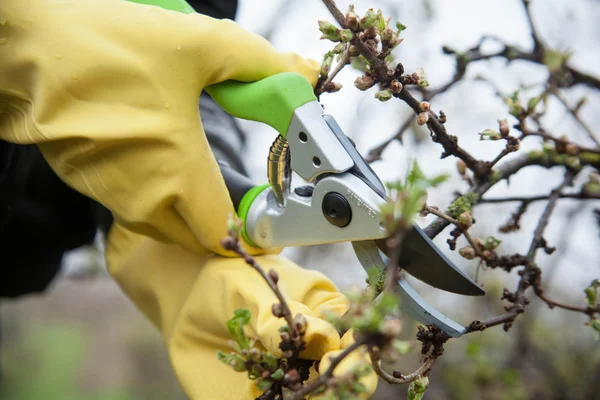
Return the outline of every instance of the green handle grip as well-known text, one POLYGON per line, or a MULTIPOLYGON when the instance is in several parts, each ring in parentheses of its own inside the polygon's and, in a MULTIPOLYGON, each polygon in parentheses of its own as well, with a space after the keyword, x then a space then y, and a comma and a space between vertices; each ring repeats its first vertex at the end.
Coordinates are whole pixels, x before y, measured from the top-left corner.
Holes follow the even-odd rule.
MULTIPOLYGON (((211 97, 226 111, 234 117, 261 122, 269 125, 278 131, 281 135, 285 137, 295 109, 307 103, 316 100, 311 83, 300 74, 289 72, 274 75, 255 82, 227 81, 211 85, 205 88, 211 97)), ((154 5, 170 10, 189 14, 196 11, 184 0, 127 0, 134 2, 149 5, 154 5)))

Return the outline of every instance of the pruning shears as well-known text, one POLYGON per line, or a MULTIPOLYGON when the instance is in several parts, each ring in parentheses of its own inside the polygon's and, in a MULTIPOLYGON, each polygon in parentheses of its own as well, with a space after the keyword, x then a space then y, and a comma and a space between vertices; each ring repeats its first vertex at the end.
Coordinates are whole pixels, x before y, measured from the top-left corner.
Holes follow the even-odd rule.
MULTIPOLYGON (((331 115, 325 114, 313 91, 311 84, 301 75, 294 73, 281 73, 256 82, 249 83, 227 81, 205 88, 209 95, 234 117, 261 122, 272 127, 279 133, 270 149, 267 163, 268 183, 258 187, 246 177, 226 165, 221 165, 221 172, 239 217, 244 221, 242 235, 248 244, 262 248, 275 248, 345 242, 351 242, 355 253, 362 266, 368 271, 374 268, 384 271, 390 253, 385 241, 388 236, 382 207, 390 202, 382 182, 347 137, 331 115), (292 171, 301 177, 307 184, 292 188, 292 171)), ((468 276, 449 260, 418 226, 414 225, 401 244, 399 264, 403 270, 425 283, 442 290, 463 295, 485 295, 484 291, 468 276)), ((443 314, 423 299, 405 278, 399 278, 396 291, 402 300, 402 309, 419 322, 436 326, 451 337, 460 337, 467 329, 443 314)), ((156 5, 176 11, 190 13, 195 11, 183 0, 133 0, 140 3, 156 5)))

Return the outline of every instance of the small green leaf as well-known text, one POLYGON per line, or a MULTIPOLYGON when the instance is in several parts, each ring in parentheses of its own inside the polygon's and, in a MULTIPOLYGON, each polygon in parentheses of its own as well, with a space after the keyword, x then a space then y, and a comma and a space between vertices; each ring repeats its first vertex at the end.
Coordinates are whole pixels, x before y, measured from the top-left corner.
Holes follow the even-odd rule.
POLYGON ((429 385, 429 381, 428 377, 424 376, 420 376, 420 377, 413 381, 409 386, 407 400, 421 400, 423 397, 429 385))
POLYGON ((249 342, 244 332, 243 327, 250 322, 251 316, 249 310, 245 309, 238 309, 234 311, 234 317, 228 321, 226 325, 230 335, 237 343, 242 350, 246 350, 250 348, 249 342))
POLYGON ((385 29, 387 25, 382 13, 381 14, 381 10, 379 13, 379 17, 376 22, 376 26, 378 30, 379 34, 380 33, 385 29))
POLYGON ((391 90, 387 89, 380 91, 375 94, 375 98, 383 102, 390 100, 393 96, 393 94, 391 90))
POLYGON ((500 245, 502 241, 498 239, 493 236, 489 236, 486 240, 484 246, 486 250, 494 250, 500 245))
POLYGON ((396 28, 398 29, 398 33, 399 33, 407 29, 407 27, 403 24, 399 22, 396 22, 396 28))
POLYGON ((597 303, 598 297, 598 289, 600 286, 600 281, 596 279, 596 280, 592 281, 589 287, 585 288, 584 292, 586 296, 586 300, 589 306, 591 307, 595 307, 597 303))
POLYGON ((271 374, 271 379, 276 380, 280 380, 284 377, 284 373, 282 369, 277 369, 276 371, 271 374))
POLYGON ((374 25, 377 20, 379 15, 381 13, 380 9, 378 13, 377 13, 371 8, 369 9, 368 9, 365 15, 360 19, 359 24, 360 29, 366 29, 374 25))
POLYGON ((496 141, 502 139, 502 135, 499 132, 492 129, 487 129, 479 133, 480 136, 480 140, 487 140, 496 141))
POLYGON ((278 360, 270 353, 266 352, 264 353, 263 354, 263 360, 267 367, 271 369, 276 368, 278 365, 278 360))
POLYGON ((263 391, 267 390, 272 386, 274 382, 272 380, 268 379, 259 379, 256 381, 256 385, 258 389, 263 391))
POLYGON ((352 57, 351 62, 351 66, 356 69, 363 72, 367 71, 370 67, 368 61, 361 55, 356 57, 352 57))
POLYGON ((543 58, 543 62, 548 68, 551 72, 555 72, 561 69, 571 55, 569 52, 562 52, 555 50, 551 49, 547 49, 544 53, 543 58))
POLYGON ((539 103, 541 99, 541 97, 532 97, 534 98, 530 98, 528 101, 527 107, 529 112, 535 111, 534 110, 539 103))
POLYGON ((597 320, 593 320, 590 324, 591 326, 595 331, 600 333, 600 320, 596 319, 597 320))

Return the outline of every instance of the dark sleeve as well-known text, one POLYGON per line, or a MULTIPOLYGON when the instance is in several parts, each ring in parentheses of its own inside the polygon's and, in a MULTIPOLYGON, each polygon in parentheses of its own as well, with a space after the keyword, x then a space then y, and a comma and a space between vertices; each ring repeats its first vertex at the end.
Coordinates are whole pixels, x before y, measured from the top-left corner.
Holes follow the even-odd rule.
MULTIPOLYGON (((60 269, 63 255, 66 251, 92 243, 98 229, 107 234, 113 221, 110 211, 101 205, 70 188, 60 180, 46 162, 36 145, 16 145, 0 141, 0 297, 14 297, 30 293, 44 291, 60 269)), ((245 137, 234 119, 219 106, 204 92, 200 99, 200 113, 209 144, 218 161, 227 165, 243 175, 248 175, 240 156, 244 147, 245 137)))
POLYGON ((91 211, 94 205, 92 201, 65 185, 49 167, 38 148, 33 145, 17 145, 0 142, 0 184, 0 297, 13 297, 28 293, 43 291, 59 270, 64 252, 91 242, 96 232, 95 225, 91 211))
POLYGON ((188 3, 199 13, 210 16, 214 18, 223 19, 225 18, 233 20, 235 19, 238 5, 236 0, 187 0, 188 3))

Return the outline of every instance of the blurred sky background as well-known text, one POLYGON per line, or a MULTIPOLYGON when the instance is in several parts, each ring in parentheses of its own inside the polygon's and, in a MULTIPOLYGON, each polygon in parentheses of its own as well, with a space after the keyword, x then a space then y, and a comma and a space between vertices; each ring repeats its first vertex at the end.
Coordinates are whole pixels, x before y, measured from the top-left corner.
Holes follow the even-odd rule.
MULTIPOLYGON (((0 305, 4 346, 0 348, 5 386, 0 392, 1 400, 66 399, 184 399, 175 382, 157 332, 141 316, 102 271, 98 278, 88 279, 59 278, 47 294, 0 305)), ((572 391, 569 385, 582 386, 584 373, 573 367, 582 364, 586 371, 600 377, 600 348, 590 329, 583 326, 584 317, 557 310, 550 312, 535 299, 525 315, 517 323, 520 327, 505 335, 499 327, 448 346, 447 354, 432 376, 432 398, 451 399, 484 398, 553 398, 547 393, 566 392, 566 398, 594 398, 588 386, 572 391), (504 358, 516 352, 527 338, 543 337, 547 344, 530 358, 542 360, 532 368, 504 358), (525 384, 525 376, 539 376, 540 388, 525 384), (539 365, 556 365, 557 377, 539 365), (465 386, 461 379, 475 382, 477 386, 465 386), (486 371, 485 385, 480 382, 482 371, 486 371), (543 379, 561 383, 556 388, 543 379), (514 376, 504 374, 508 369, 516 371, 514 376), (581 360, 578 349, 589 358, 581 360), (460 370, 460 380, 453 373, 460 370)), ((442 44, 462 51, 474 45, 482 35, 494 35, 506 42, 530 50, 532 43, 520 0, 413 0, 391 1, 362 0, 354 2, 360 14, 370 7, 383 9, 385 15, 406 25, 403 42, 393 54, 409 73, 422 67, 433 89, 449 81, 454 71, 454 59, 441 53, 442 44)), ((482 159, 492 159, 502 149, 503 143, 480 142, 478 132, 497 127, 497 119, 510 118, 506 108, 489 84, 473 80, 480 74, 490 80, 507 95, 522 86, 546 81, 548 71, 542 66, 518 61, 508 64, 499 59, 470 65, 465 80, 432 101, 432 109, 446 112, 448 133, 458 136, 460 145, 482 159)), ((552 256, 538 253, 547 293, 559 301, 583 304, 583 289, 593 278, 600 278, 600 232, 590 212, 599 203, 561 200, 545 235, 550 245, 560 247, 552 256)), ((237 20, 243 27, 267 37, 276 48, 320 60, 332 43, 319 40, 318 19, 334 20, 319 0, 241 0, 237 20)), ((600 2, 596 0, 532 0, 533 20, 543 40, 554 49, 572 51, 571 65, 600 77, 600 2)), ((336 79, 345 86, 340 92, 320 97, 327 113, 332 114, 363 155, 394 134, 413 111, 400 101, 381 103, 373 98, 376 88, 361 93, 352 84, 359 73, 348 66, 336 79)), ((427 174, 451 173, 453 178, 429 194, 428 204, 444 208, 452 201, 454 191, 468 188, 456 174, 456 158, 440 159, 441 147, 429 140, 426 127, 416 127, 404 135, 404 144, 393 142, 383 154, 383 160, 371 165, 384 181, 402 178, 414 158, 427 174)), ((499 293, 503 286, 513 289, 517 275, 483 270, 478 277, 490 294, 484 299, 468 299, 432 290, 416 282, 416 287, 428 299, 462 324, 502 313, 499 293)), ((323 271, 342 288, 364 283, 365 274, 348 244, 284 250, 288 256, 303 266, 323 271)), ((531 204, 518 233, 500 234, 496 228, 507 219, 519 204, 483 205, 475 209, 476 224, 472 231, 479 236, 494 235, 503 240, 498 252, 505 254, 526 251, 545 202, 531 204)), ((508 183, 499 183, 485 196, 492 197, 547 194, 558 184, 563 171, 532 167, 520 172, 508 183)), ((250 139, 245 157, 253 178, 258 183, 266 182, 266 157, 276 132, 260 124, 242 121, 250 139)), ((551 100, 545 123, 554 134, 566 134, 580 145, 593 145, 561 104, 551 100)), ((584 93, 589 98, 580 115, 592 128, 600 125, 600 95, 584 87, 563 92, 573 105, 584 93)), ((73 276, 87 270, 103 271, 96 252, 85 249, 68 256, 65 271, 73 276)), ((447 249, 448 230, 437 237, 436 243, 472 277, 476 266, 447 249)), ((539 139, 529 138, 522 142, 520 152, 541 148, 539 139)), ((407 371, 419 362, 417 353, 402 368, 407 371)), ((337 1, 344 13, 351 1, 337 1)), ((414 337, 414 326, 407 325, 407 337, 414 337)), ((381 388, 379 398, 388 398, 389 392, 381 388)), ((578 181, 587 180, 585 170, 578 181)), ((432 219, 419 219, 422 226, 432 219)), ((492 43, 483 49, 494 51, 492 43)), ((527 91, 531 96, 541 89, 527 91)))

